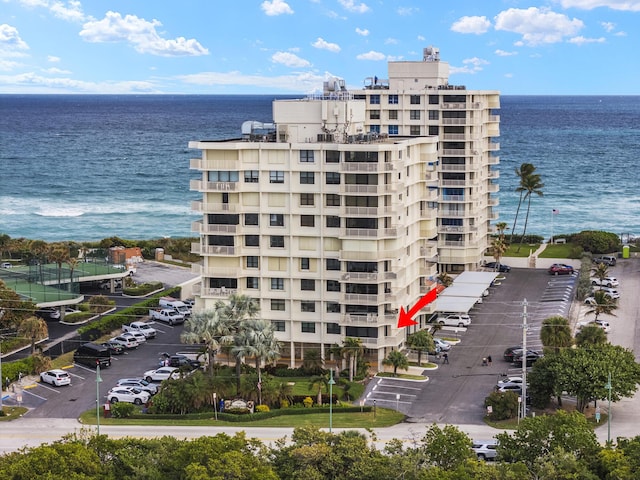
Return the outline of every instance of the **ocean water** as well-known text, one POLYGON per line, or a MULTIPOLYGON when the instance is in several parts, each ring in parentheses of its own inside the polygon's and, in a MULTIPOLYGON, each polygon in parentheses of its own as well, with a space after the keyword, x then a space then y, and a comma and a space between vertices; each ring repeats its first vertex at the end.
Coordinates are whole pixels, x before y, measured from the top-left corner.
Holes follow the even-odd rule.
MULTIPOLYGON (((0 234, 46 240, 96 240, 112 236, 132 239, 193 236, 189 225, 200 217, 189 210, 191 202, 200 196, 189 190, 189 180, 198 176, 189 169, 189 159, 199 157, 199 151, 188 150, 188 141, 238 138, 243 120, 271 121, 272 96, 132 96, 56 95, 0 95, 0 234)), ((500 220, 511 225, 518 202, 516 169, 523 161, 535 164, 544 184, 543 196, 532 198, 527 231, 545 236, 594 228, 640 236, 640 196, 636 163, 640 158, 640 97, 502 96, 501 103, 500 220)), ((516 232, 521 231, 525 217, 521 215, 516 232)))

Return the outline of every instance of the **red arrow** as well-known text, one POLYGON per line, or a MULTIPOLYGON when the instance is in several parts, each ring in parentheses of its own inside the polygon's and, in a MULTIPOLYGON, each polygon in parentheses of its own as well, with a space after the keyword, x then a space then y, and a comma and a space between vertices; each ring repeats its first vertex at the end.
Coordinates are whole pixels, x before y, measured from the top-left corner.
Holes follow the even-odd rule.
POLYGON ((409 326, 419 324, 411 318, 425 306, 430 303, 436 300, 437 294, 437 290, 438 289, 434 288, 426 294, 410 309, 408 313, 403 309, 405 308, 401 306, 399 315, 397 328, 403 328, 409 326))

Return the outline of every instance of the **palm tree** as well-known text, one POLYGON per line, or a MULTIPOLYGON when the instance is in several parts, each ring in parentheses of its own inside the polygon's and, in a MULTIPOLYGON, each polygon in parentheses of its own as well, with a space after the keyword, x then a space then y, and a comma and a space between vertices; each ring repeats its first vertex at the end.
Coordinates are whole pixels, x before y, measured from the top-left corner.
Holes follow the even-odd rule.
POLYGON ((189 318, 185 322, 181 336, 181 342, 188 344, 204 344, 209 358, 208 372, 213 375, 214 356, 218 349, 223 345, 227 345, 233 342, 233 325, 227 318, 220 315, 218 310, 206 310, 195 313, 189 318))
POLYGON ((29 252, 37 262, 38 266, 37 270, 38 270, 40 282, 44 281, 42 273, 42 264, 44 260, 44 256, 47 249, 47 243, 42 240, 32 240, 29 245, 29 252))
POLYGON ((409 366, 409 362, 405 354, 397 350, 393 350, 388 354, 386 358, 382 360, 383 365, 392 366, 394 376, 397 376, 397 369, 400 368, 404 370, 408 370, 409 366))
POLYGON ((608 266, 604 263, 600 263, 595 266, 592 270, 592 276, 600 280, 600 284, 602 287, 602 284, 605 278, 609 276, 608 266))
POLYGON ((313 374, 320 374, 324 369, 324 360, 321 355, 320 350, 316 349, 312 349, 304 352, 304 357, 302 363, 302 367, 306 373, 313 374))
POLYGON ((595 301, 595 303, 587 313, 588 314, 595 313, 595 321, 599 320, 598 319, 599 315, 604 314, 615 316, 616 315, 612 312, 618 308, 618 306, 614 300, 605 291, 601 290, 595 291, 593 296, 595 301))
POLYGON ((418 356, 418 366, 422 365, 421 364, 421 358, 422 352, 427 352, 435 350, 435 346, 433 338, 430 332, 426 330, 421 330, 413 334, 408 335, 406 342, 407 347, 411 349, 416 351, 418 356))
POLYGON ((35 355, 35 345, 36 341, 48 337, 48 328, 46 322, 39 317, 35 316, 30 316, 20 322, 18 326, 18 334, 31 340, 31 356, 35 355))
MULTIPOLYGON (((262 384, 261 367, 263 362, 277 360, 280 356, 280 345, 276 338, 272 323, 266 320, 260 319, 253 319, 245 322, 242 327, 243 331, 247 332, 246 338, 249 340, 249 350, 254 358, 258 377, 259 404, 263 403, 261 394, 262 388, 262 384)), ((240 337, 245 339, 245 336, 240 337)))
POLYGON ((346 337, 343 342, 343 351, 347 357, 349 361, 349 381, 353 381, 354 377, 356 373, 358 356, 363 354, 364 350, 363 349, 362 342, 360 338, 346 337))
POLYGON ((513 242, 513 236, 515 232, 517 222, 524 194, 524 190, 521 188, 524 183, 524 179, 530 175, 534 172, 536 167, 532 164, 528 163, 522 163, 520 167, 515 169, 516 176, 519 177, 519 186, 515 189, 519 194, 519 200, 511 232, 510 244, 513 242))
POLYGON ((499 238, 493 240, 491 245, 491 249, 493 256, 495 260, 495 265, 494 270, 498 270, 501 257, 503 256, 506 251, 508 247, 506 243, 499 238))
MULTIPOLYGON (((527 209, 522 237, 521 238, 520 244, 524 243, 530 210, 531 201, 533 194, 543 196, 542 188, 544 187, 544 183, 540 182, 540 176, 536 174, 531 174, 525 178, 525 180, 523 184, 520 188, 524 189, 525 193, 524 197, 527 201, 527 209)), ((519 252, 520 247, 519 245, 518 250, 519 252)))
POLYGON ((327 374, 325 373, 318 375, 314 376, 309 379, 309 389, 310 391, 318 389, 317 396, 317 403, 320 407, 322 404, 322 393, 324 388, 327 392, 329 388, 329 379, 327 374))
POLYGON ((337 344, 333 344, 333 345, 329 347, 328 351, 331 356, 333 356, 333 360, 335 363, 336 377, 339 377, 340 367, 341 369, 341 363, 344 358, 344 351, 341 346, 337 344))
POLYGON ((72 290, 73 280, 73 276, 74 270, 78 267, 79 263, 79 259, 76 257, 72 257, 67 259, 67 263, 69 267, 70 274, 70 278, 69 291, 70 293, 72 290))
POLYGON ((570 326, 568 320, 561 316, 552 316, 543 321, 540 333, 541 341, 544 347, 552 349, 556 354, 563 348, 567 348, 573 346, 573 340, 570 326))
POLYGON ((56 243, 50 245, 48 249, 48 256, 50 261, 54 262, 57 266, 57 273, 58 287, 60 287, 62 279, 62 264, 68 261, 69 257, 69 252, 68 248, 64 245, 60 243, 56 243))
POLYGON ((596 325, 586 325, 577 333, 575 337, 576 345, 579 347, 585 347, 595 345, 601 345, 607 343, 607 339, 606 334, 603 329, 596 325))
POLYGON ((495 224, 496 231, 498 232, 498 239, 504 242, 505 236, 505 231, 509 229, 509 228, 506 222, 499 222, 495 224))

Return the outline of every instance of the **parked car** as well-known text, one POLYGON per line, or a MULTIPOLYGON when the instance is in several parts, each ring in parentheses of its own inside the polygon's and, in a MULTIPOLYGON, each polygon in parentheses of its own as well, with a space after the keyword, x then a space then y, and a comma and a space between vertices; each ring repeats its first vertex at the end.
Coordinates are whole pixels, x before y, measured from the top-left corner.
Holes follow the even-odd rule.
POLYGON ((127 349, 134 349, 138 347, 139 345, 135 338, 128 337, 122 336, 117 336, 110 339, 110 342, 112 342, 120 344, 126 348, 127 349))
POLYGON ((445 317, 438 317, 437 322, 441 325, 453 326, 462 327, 466 327, 470 325, 471 321, 469 314, 453 314, 445 317))
POLYGON ((140 345, 141 344, 146 343, 147 339, 147 337, 141 332, 122 332, 120 336, 133 339, 140 345))
POLYGON ((130 387, 118 386, 113 388, 107 393, 106 397, 110 403, 125 402, 140 405, 147 403, 150 397, 149 393, 130 387))
POLYGON ((556 264, 551 265, 548 270, 548 273, 554 275, 570 275, 574 273, 574 271, 573 267, 569 265, 556 263, 556 264))
POLYGON ((594 290, 599 290, 604 292, 606 296, 607 296, 615 300, 620 298, 620 294, 619 291, 614 288, 604 287, 598 287, 598 288, 594 290))
POLYGON ((143 375, 144 379, 149 382, 160 382, 169 378, 176 379, 180 378, 179 368, 175 367, 164 366, 157 369, 146 371, 143 375))
POLYGON ((451 347, 451 344, 437 337, 434 337, 433 339, 436 346, 440 348, 440 351, 444 352, 445 351, 449 351, 451 347))
POLYGON ((56 386, 71 385, 71 378, 69 374, 65 371, 60 369, 53 369, 41 373, 40 376, 41 381, 56 386))
MULTIPOLYGON (((525 362, 526 366, 531 366, 539 359, 543 357, 543 354, 535 351, 527 351, 526 356, 525 362)), ((512 363, 517 365, 521 365, 523 361, 523 355, 525 354, 521 351, 515 355, 512 363)))
POLYGON ((0 264, 0 268, 6 268, 4 269, 12 268, 13 266, 13 264, 9 262, 3 262, 0 264))
POLYGON ((473 440, 472 445, 472 450, 476 453, 478 460, 494 460, 497 456, 497 451, 498 441, 494 439, 490 440, 473 440))
POLYGON ((503 273, 505 273, 510 272, 511 268, 510 266, 501 263, 495 262, 489 262, 484 265, 485 268, 503 273))
POLYGON ((504 352, 503 355, 504 360, 510 363, 513 362, 514 357, 516 353, 521 353, 523 348, 521 347, 523 346, 515 346, 507 348, 504 352))
POLYGON ((588 322, 579 322, 577 325, 577 330, 579 331, 583 328, 589 326, 595 326, 603 329, 605 333, 609 333, 611 329, 609 322, 602 320, 599 319, 594 321, 588 322))
POLYGON ((599 257, 593 258, 593 262, 597 264, 604 264, 610 266, 615 266, 617 261, 615 256, 610 256, 607 255, 599 257))
POLYGON ((111 354, 114 355, 120 355, 124 353, 125 349, 125 348, 122 344, 114 342, 115 341, 108 341, 101 344, 101 345, 109 349, 111 354))
POLYGON ((201 367, 201 362, 198 360, 191 359, 183 355, 172 355, 164 360, 164 366, 175 367, 179 368, 186 367, 192 369, 196 369, 201 367))
POLYGON ((54 307, 44 307, 36 312, 36 315, 40 317, 45 320, 59 320, 61 316, 60 310, 54 307))
POLYGON ((606 277, 602 279, 602 280, 598 278, 592 278, 591 281, 592 286, 616 287, 619 286, 619 281, 614 277, 606 277))
POLYGON ((151 395, 155 395, 158 390, 158 386, 141 378, 124 378, 118 380, 117 385, 125 387, 133 387, 138 389, 144 392, 145 391, 151 395))
POLYGON ((507 376, 497 382, 496 389, 508 387, 513 386, 521 387, 522 385, 522 377, 516 376, 507 376))

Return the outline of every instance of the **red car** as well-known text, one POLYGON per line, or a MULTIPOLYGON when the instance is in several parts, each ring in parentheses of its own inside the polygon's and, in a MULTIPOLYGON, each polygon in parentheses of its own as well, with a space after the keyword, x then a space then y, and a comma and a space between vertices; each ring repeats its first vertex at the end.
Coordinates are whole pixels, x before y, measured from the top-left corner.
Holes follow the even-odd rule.
POLYGON ((574 270, 572 266, 564 264, 554 264, 550 266, 548 270, 549 274, 554 275, 569 275, 573 274, 574 270))

